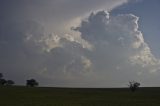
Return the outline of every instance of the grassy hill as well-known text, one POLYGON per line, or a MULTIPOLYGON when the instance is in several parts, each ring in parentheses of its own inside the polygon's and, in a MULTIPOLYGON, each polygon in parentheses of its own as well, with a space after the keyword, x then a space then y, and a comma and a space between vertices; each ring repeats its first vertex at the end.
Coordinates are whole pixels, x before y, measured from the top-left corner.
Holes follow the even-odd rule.
POLYGON ((133 93, 128 90, 130 89, 121 88, 109 89, 93 89, 89 88, 84 89, 76 88, 50 88, 40 87, 36 88, 24 87, 0 87, 0 106, 160 106, 160 88, 141 88, 137 91, 133 93))

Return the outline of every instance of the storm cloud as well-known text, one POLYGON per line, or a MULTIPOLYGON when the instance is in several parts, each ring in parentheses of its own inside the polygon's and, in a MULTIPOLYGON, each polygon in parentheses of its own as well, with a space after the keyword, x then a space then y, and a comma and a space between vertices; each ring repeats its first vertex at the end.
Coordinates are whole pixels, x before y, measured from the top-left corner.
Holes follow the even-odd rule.
MULTIPOLYGON (((139 18, 136 16, 132 14, 122 14, 115 16, 110 16, 108 12, 102 11, 100 11, 96 13, 91 13, 91 14, 86 20, 82 21, 80 26, 74 29, 75 31, 79 31, 81 33, 81 37, 86 40, 92 45, 94 49, 93 50, 88 56, 92 63, 93 64, 96 75, 100 74, 100 78, 103 78, 108 81, 118 83, 118 81, 122 81, 121 83, 126 80, 147 80, 143 77, 141 77, 141 75, 146 74, 152 76, 151 73, 155 73, 159 70, 159 66, 160 64, 159 59, 156 59, 153 54, 152 54, 150 49, 143 39, 143 35, 139 29, 138 28, 138 22, 139 18)), ((99 81, 102 82, 104 81, 99 81)))
POLYGON ((42 86, 57 86, 80 87, 115 87, 126 86, 126 83, 131 80, 136 80, 142 82, 147 85, 151 84, 147 82, 149 78, 157 81, 157 73, 159 73, 160 67, 159 59, 155 58, 146 42, 144 41, 142 32, 138 28, 138 23, 139 17, 132 14, 122 14, 114 16, 110 16, 109 12, 101 10, 102 8, 109 11, 114 8, 122 4, 127 2, 127 0, 105 0, 99 1, 93 0, 89 0, 85 2, 78 0, 60 0, 32 1, 30 0, 26 1, 22 0, 8 1, 7 0, 2 2, 3 6, 0 7, 3 12, 0 18, 1 23, 0 26, 0 70, 7 77, 14 80, 18 84, 24 84, 25 80, 29 78, 34 78, 38 80, 42 86), (5 5, 10 8, 5 9, 5 5), (84 8, 81 8, 83 4, 84 8))
POLYGON ((98 12, 89 14, 89 17, 82 20, 81 24, 75 28, 71 28, 75 31, 80 32, 80 36, 72 35, 64 35, 62 36, 53 34, 49 36, 42 40, 45 41, 48 39, 51 40, 51 43, 47 42, 43 42, 47 49, 45 50, 52 55, 48 57, 51 59, 46 59, 47 62, 43 63, 45 70, 40 73, 56 80, 64 80, 69 83, 73 86, 102 86, 106 85, 111 86, 116 86, 116 85, 120 86, 127 81, 132 80, 136 80, 140 81, 146 80, 145 77, 140 77, 144 75, 149 76, 147 75, 153 76, 159 69, 160 64, 159 60, 155 58, 150 49, 143 39, 143 34, 138 29, 138 22, 139 18, 132 14, 123 14, 115 16, 110 16, 108 12, 104 11, 100 11, 98 12))

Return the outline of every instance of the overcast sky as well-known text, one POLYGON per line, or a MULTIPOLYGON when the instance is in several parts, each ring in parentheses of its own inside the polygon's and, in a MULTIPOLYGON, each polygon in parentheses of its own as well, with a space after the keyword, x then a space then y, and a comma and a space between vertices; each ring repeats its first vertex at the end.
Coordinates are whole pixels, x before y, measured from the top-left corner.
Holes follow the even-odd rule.
POLYGON ((82 0, 11 0, 0 0, 0 72, 3 73, 5 78, 14 80, 18 84, 24 85, 26 80, 30 78, 35 78, 40 84, 40 86, 80 87, 127 87, 128 82, 133 80, 140 82, 142 86, 160 86, 160 54, 159 41, 160 29, 159 31, 160 24, 159 20, 160 16, 159 10, 160 10, 160 0, 82 0))

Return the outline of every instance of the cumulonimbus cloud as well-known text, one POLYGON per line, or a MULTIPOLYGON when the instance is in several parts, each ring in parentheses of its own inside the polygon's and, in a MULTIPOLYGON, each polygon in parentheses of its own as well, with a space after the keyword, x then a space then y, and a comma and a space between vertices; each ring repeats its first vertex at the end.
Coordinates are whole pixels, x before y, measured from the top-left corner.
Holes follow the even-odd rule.
POLYGON ((138 17, 134 15, 130 14, 114 16, 109 16, 109 13, 108 13, 104 11, 101 11, 95 14, 93 12, 86 21, 82 21, 80 27, 75 28, 75 30, 80 32, 83 39, 87 40, 90 43, 95 47, 98 56, 98 52, 105 52, 106 54, 102 56, 107 57, 108 53, 112 56, 112 60, 116 60, 116 56, 120 57, 124 57, 119 60, 120 61, 125 61, 129 60, 133 65, 137 64, 142 66, 142 67, 159 66, 159 60, 156 59, 151 52, 150 49, 144 40, 141 31, 138 30, 138 17))
POLYGON ((119 81, 123 82, 127 80, 136 79, 144 73, 151 73, 155 72, 160 69, 160 64, 159 60, 155 58, 150 49, 143 39, 143 35, 138 28, 138 17, 132 14, 123 14, 115 16, 110 16, 108 12, 104 11, 100 11, 96 13, 91 13, 88 18, 84 19, 79 26, 72 30, 80 32, 80 36, 76 37, 77 36, 69 35, 59 36, 54 34, 42 40, 42 41, 47 49, 51 56, 48 57, 51 59, 46 59, 46 63, 43 63, 45 70, 41 72, 41 74, 45 73, 49 75, 48 77, 54 77, 56 80, 61 79, 74 83, 73 86, 77 82, 84 82, 91 83, 96 82, 95 87, 98 83, 101 85, 112 82, 118 83, 119 81), (59 72, 58 76, 54 76, 58 74, 59 72))
MULTIPOLYGON (((63 35, 55 34, 50 34, 46 33, 44 28, 40 25, 35 22, 22 22, 9 24, 8 26, 4 27, 5 30, 1 31, 0 47, 1 53, 1 69, 8 70, 13 70, 12 74, 20 73, 20 76, 33 76, 40 79, 45 78, 49 79, 51 84, 55 84, 61 86, 84 86, 88 87, 115 86, 121 86, 123 83, 133 79, 140 80, 142 74, 142 77, 145 73, 150 74, 156 73, 160 68, 160 64, 159 59, 156 59, 152 53, 146 42, 144 41, 142 32, 138 28, 138 17, 132 14, 123 14, 115 16, 110 16, 109 12, 103 11, 99 11, 95 13, 91 13, 88 17, 81 21, 80 25, 72 29, 75 31, 80 33, 80 35, 75 35, 67 34, 63 35), (6 32, 8 28, 9 32, 6 32), (10 39, 11 36, 14 39, 10 39), (18 61, 15 63, 14 61, 18 61)), ((141 79, 145 80, 145 76, 141 79)))
POLYGON ((138 26, 138 17, 132 14, 123 14, 116 16, 110 16, 108 12, 103 11, 99 11, 101 12, 93 13, 89 16, 87 20, 82 21, 81 25, 79 27, 75 28, 75 30, 80 32, 83 39, 87 40, 90 43, 95 47, 94 55, 90 58, 97 61, 95 61, 95 66, 100 67, 97 69, 105 70, 109 70, 113 71, 117 69, 127 71, 125 68, 130 69, 129 67, 132 67, 131 71, 137 71, 140 75, 141 71, 147 71, 152 72, 159 69, 160 64, 159 60, 155 58, 151 52, 150 48, 148 46, 145 42, 143 38, 143 34, 139 31, 138 26), (96 65, 99 64, 101 65, 96 65))

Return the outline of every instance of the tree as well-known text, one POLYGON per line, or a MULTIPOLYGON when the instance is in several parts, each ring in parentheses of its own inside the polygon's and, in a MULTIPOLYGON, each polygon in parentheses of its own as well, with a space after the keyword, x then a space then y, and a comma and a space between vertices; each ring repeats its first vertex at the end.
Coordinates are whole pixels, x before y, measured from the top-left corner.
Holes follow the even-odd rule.
POLYGON ((6 85, 7 83, 8 82, 4 79, 0 79, 0 85, 6 85))
POLYGON ((3 75, 4 74, 0 73, 0 85, 6 85, 7 81, 4 79, 3 80, 3 75))
POLYGON ((1 72, 0 75, 0 79, 3 78, 3 74, 1 72))
POLYGON ((132 82, 129 82, 129 87, 132 92, 135 92, 137 89, 138 87, 139 89, 140 83, 134 81, 130 81, 132 82))
POLYGON ((39 85, 39 83, 34 79, 29 79, 31 80, 26 80, 26 86, 34 87, 39 85))
POLYGON ((11 85, 15 84, 14 81, 10 80, 7 80, 3 79, 3 75, 4 74, 0 73, 0 85, 4 85, 2 86, 7 85, 11 85))
POLYGON ((9 81, 8 79, 6 84, 11 86, 15 84, 14 81, 10 80, 9 81))

